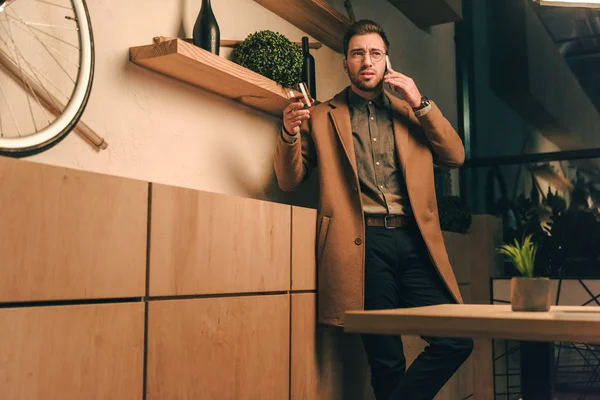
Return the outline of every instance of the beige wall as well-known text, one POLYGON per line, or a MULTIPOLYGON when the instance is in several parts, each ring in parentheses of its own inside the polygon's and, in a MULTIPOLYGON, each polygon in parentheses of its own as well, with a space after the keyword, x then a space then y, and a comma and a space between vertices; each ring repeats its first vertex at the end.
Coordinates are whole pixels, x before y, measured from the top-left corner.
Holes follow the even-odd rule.
MULTIPOLYGON (((200 6, 200 0, 162 1, 158 0, 88 1, 96 43, 96 73, 91 98, 83 119, 109 141, 109 149, 98 153, 73 133, 56 147, 40 155, 32 157, 34 161, 208 191, 248 197, 315 205, 315 181, 297 196, 282 196, 273 182, 272 157, 275 136, 280 120, 205 91, 184 84, 134 65, 128 61, 128 47, 151 43, 153 36, 175 36, 182 28, 189 37, 200 6)), ((437 101, 454 124, 456 120, 453 25, 447 24, 424 31, 416 27, 397 10, 385 1, 376 2, 354 1, 357 18, 372 18, 380 21, 387 30, 393 44, 392 61, 394 67, 414 77, 422 91, 437 101)), ((213 9, 220 27, 222 39, 244 39, 248 34, 265 29, 279 31, 293 40, 299 40, 305 33, 251 0, 213 0, 213 9)), ((327 47, 312 51, 316 59, 318 96, 321 100, 329 98, 348 84, 342 66, 342 56, 327 47)), ((227 56, 230 51, 222 48, 221 56, 227 56)))

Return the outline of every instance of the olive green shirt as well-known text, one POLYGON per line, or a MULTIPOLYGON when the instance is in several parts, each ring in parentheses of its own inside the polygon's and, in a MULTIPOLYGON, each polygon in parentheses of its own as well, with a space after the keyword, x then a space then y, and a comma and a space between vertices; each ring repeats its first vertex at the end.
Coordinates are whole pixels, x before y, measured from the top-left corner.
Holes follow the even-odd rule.
POLYGON ((392 111, 390 102, 383 92, 371 101, 363 98, 348 87, 348 103, 350 111, 355 154, 363 206, 363 210, 366 215, 405 215, 410 214, 408 195, 406 189, 395 143, 394 135, 392 111))

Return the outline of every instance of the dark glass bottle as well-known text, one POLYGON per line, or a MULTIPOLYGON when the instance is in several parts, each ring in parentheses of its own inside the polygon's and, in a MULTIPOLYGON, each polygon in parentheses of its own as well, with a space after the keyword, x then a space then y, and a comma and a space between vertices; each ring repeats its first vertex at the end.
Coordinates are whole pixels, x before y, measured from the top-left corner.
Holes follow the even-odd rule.
POLYGON ((210 0, 202 0, 202 6, 194 26, 193 33, 193 43, 194 45, 218 55, 220 50, 220 30, 213 12, 212 9, 210 0))
POLYGON ((313 99, 317 99, 316 93, 315 70, 315 62, 314 57, 310 54, 309 49, 309 44, 308 37, 303 37, 302 40, 303 62, 302 73, 302 80, 307 84, 310 94, 313 99))

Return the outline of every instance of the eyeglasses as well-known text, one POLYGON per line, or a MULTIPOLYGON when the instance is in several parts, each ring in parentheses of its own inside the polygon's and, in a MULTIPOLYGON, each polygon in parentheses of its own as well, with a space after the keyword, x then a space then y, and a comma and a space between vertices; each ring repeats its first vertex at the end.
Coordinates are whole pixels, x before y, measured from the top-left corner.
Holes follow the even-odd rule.
MULTIPOLYGON (((361 62, 365 60, 366 54, 365 50, 354 50, 349 53, 348 58, 353 62, 361 62)), ((386 53, 381 50, 374 49, 369 51, 370 59, 374 62, 378 62, 382 60, 386 53)))

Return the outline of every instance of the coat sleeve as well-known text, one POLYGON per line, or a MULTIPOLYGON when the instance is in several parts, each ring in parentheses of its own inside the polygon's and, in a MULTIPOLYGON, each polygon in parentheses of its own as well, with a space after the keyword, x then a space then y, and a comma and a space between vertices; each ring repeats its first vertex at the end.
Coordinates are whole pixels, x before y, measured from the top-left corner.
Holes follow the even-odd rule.
POLYGON ((313 169, 317 167, 317 160, 316 151, 313 139, 310 132, 309 124, 306 122, 301 125, 300 137, 293 143, 288 143, 283 139, 282 134, 283 126, 277 134, 277 140, 274 158, 274 167, 277 180, 279 187, 284 191, 294 191, 298 185, 309 177, 313 169))
POLYGON ((432 109, 426 114, 417 118, 421 125, 432 150, 434 162, 439 165, 454 168, 459 167, 464 163, 465 155, 464 146, 461 139, 448 120, 442 114, 439 108, 432 102, 432 109))

